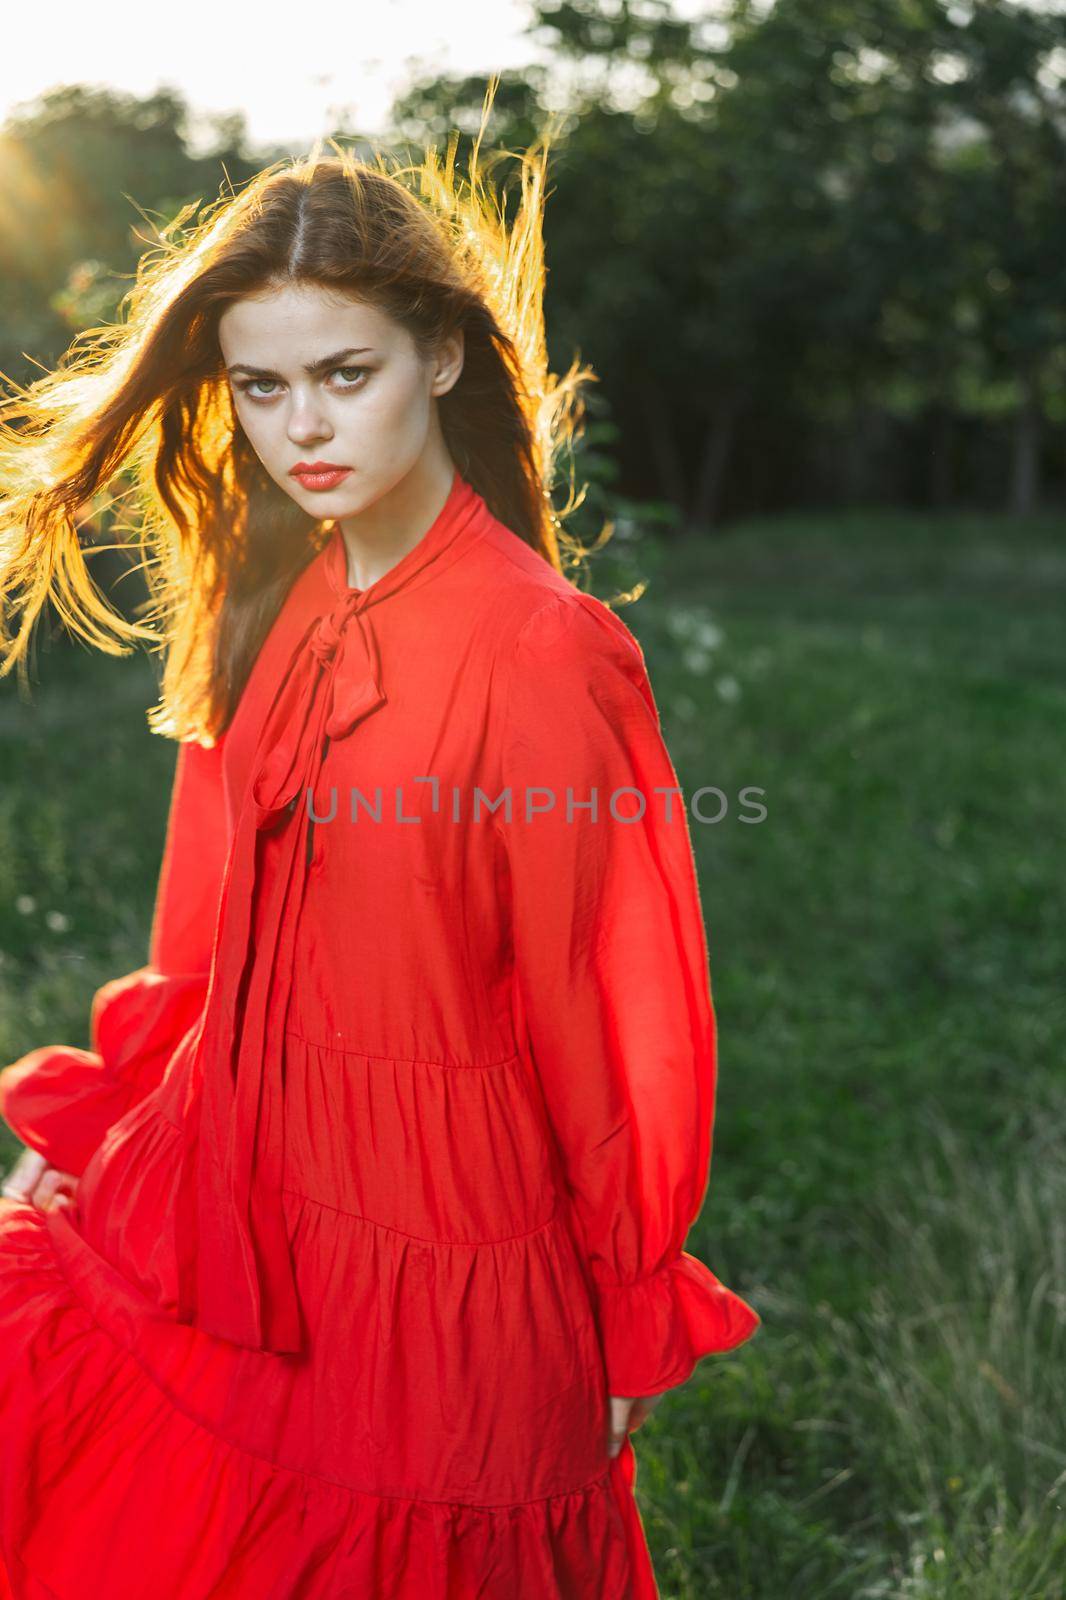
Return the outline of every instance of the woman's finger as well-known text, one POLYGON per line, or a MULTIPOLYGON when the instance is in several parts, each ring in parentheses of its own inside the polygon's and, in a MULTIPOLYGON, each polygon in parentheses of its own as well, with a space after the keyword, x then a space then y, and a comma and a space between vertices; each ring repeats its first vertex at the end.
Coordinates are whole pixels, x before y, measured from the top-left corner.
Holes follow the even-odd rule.
POLYGON ((30 1201, 34 1191, 43 1174, 48 1169, 48 1161, 42 1154, 30 1149, 23 1151, 4 1180, 0 1191, 5 1197, 20 1201, 30 1201))
POLYGON ((662 1401, 663 1393, 646 1397, 610 1397, 610 1417, 609 1456, 617 1456, 627 1434, 637 1430, 662 1401))
POLYGON ((629 1424, 629 1431, 636 1431, 655 1410, 663 1398, 663 1393, 650 1396, 637 1398, 634 1402, 629 1424))
POLYGON ((32 1195, 32 1201, 40 1210, 48 1210, 59 1202, 65 1202, 70 1199, 77 1184, 77 1180, 74 1176, 49 1165, 42 1175, 32 1195))
POLYGON ((31 1195, 32 1202, 38 1209, 47 1210, 58 1187, 60 1175, 55 1167, 47 1166, 35 1186, 31 1195))
POLYGON ((52 1208, 59 1208, 72 1205, 75 1201, 79 1181, 78 1176, 57 1170, 57 1181, 52 1195, 51 1204, 52 1208))
POLYGON ((610 1396, 610 1419, 608 1445, 608 1452, 611 1457, 617 1456, 626 1438, 630 1413, 633 1402, 632 1398, 610 1396))

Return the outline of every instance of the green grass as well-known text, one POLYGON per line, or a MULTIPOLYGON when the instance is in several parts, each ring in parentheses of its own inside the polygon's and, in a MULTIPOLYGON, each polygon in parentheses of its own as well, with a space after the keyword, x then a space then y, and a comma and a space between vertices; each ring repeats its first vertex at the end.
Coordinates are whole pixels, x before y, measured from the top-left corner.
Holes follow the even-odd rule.
MULTIPOLYGON (((99 984, 146 961, 152 905, 164 837, 176 746, 149 733, 145 714, 156 698, 156 680, 145 655, 114 658, 59 645, 39 650, 30 697, 20 694, 12 674, 0 686, 0 885, 0 1060, 9 1061, 42 1042, 88 1043, 88 1003, 99 984)), ((6 1132, 5 1156, 17 1148, 6 1132)))
POLYGON ((1059 913, 1066 652, 1062 623, 1066 557, 1060 525, 961 518, 942 522, 874 513, 740 525, 712 544, 659 562, 650 592, 623 615, 644 643, 669 745, 687 795, 709 782, 734 799, 745 784, 764 789, 765 821, 694 825, 720 1032, 720 1073, 715 1148, 707 1203, 688 1245, 760 1309, 765 1325, 742 1351, 702 1366, 655 1414, 640 1437, 638 1482, 664 1597, 781 1600, 894 1595, 969 1600, 1049 1600, 1064 1593, 1066 1461, 1060 1374, 1066 1305, 1066 1083, 1064 1079, 1066 928, 1059 913))
MULTIPOLYGON (((1061 773, 1066 692, 1066 548, 1059 523, 905 517, 876 512, 742 524, 702 547, 647 553, 655 583, 623 616, 644 644, 667 739, 686 793, 714 784, 731 800, 718 824, 694 824, 720 1034, 720 1077, 711 1183, 688 1246, 760 1310, 764 1327, 737 1353, 705 1361, 637 1433, 638 1489, 664 1600, 1062 1600, 1066 1567, 1066 1456, 1061 1395, 1066 1312, 1065 924, 1057 914, 1063 838, 1061 773), (741 823, 736 800, 745 784, 763 789, 764 822, 741 823)), ((52 1039, 84 1044, 91 989, 144 960, 174 749, 146 732, 155 684, 146 662, 52 651, 30 707, 0 686, 0 1059, 52 1039), (66 930, 48 925, 51 909, 70 918, 66 930)))

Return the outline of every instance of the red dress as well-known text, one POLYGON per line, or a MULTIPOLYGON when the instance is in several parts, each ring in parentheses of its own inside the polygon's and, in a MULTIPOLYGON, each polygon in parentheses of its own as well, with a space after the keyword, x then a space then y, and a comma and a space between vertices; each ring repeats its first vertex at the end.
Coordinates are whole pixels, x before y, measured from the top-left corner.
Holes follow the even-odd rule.
POLYGON ((229 727, 214 748, 180 745, 148 964, 94 995, 91 1051, 45 1046, 0 1072, 0 1110, 22 1141, 81 1178, 76 1205, 63 1212, 0 1201, 0 1550, 16 1600, 643 1600, 658 1593, 636 1504, 633 1444, 607 1456, 608 1395, 648 1395, 684 1382, 701 1356, 738 1346, 760 1318, 682 1246, 707 1186, 715 1084, 715 1025, 690 836, 638 643, 614 613, 555 573, 456 473, 446 506, 421 541, 365 591, 348 586, 344 542, 336 527, 288 592, 229 727))

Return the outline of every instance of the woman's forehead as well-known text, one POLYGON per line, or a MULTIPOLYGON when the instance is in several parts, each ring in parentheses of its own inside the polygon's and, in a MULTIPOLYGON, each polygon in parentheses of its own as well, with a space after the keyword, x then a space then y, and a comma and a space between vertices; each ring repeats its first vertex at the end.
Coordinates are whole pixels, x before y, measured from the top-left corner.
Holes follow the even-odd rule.
POLYGON ((268 341, 275 360, 282 349, 298 360, 310 359, 341 346, 373 347, 395 343, 399 326, 376 306, 314 283, 299 283, 273 287, 240 298, 228 306, 219 320, 219 336, 228 359, 239 359, 230 353, 239 343, 242 357, 253 360, 256 352, 248 353, 247 346, 268 341))

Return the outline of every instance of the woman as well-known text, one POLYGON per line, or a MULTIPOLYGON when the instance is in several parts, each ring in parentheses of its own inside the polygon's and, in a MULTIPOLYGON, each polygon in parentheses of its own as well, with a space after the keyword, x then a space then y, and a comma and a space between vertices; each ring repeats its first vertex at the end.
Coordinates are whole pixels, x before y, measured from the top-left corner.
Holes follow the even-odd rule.
POLYGON ((520 203, 511 229, 476 172, 457 180, 453 147, 409 176, 338 157, 277 165, 171 238, 143 266, 125 319, 24 395, 2 438, 8 529, 4 591, 22 607, 12 665, 47 594, 91 637, 163 637, 168 655, 154 727, 180 742, 148 964, 96 992, 90 1051, 43 1046, 0 1073, 0 1110, 28 1148, 0 1206, 0 1537, 11 1593, 20 1600, 336 1600, 629 1599, 658 1593, 634 1496, 633 1427, 708 1354, 736 1347, 758 1326, 758 1315, 681 1246, 707 1184, 715 1079, 714 1018, 689 832, 638 643, 612 611, 567 580, 547 490, 583 372, 545 373, 540 225, 546 148, 522 158, 520 203), (126 466, 134 476, 163 633, 112 615, 86 583, 73 519, 126 466))

